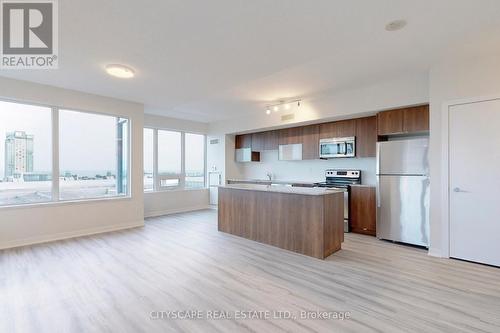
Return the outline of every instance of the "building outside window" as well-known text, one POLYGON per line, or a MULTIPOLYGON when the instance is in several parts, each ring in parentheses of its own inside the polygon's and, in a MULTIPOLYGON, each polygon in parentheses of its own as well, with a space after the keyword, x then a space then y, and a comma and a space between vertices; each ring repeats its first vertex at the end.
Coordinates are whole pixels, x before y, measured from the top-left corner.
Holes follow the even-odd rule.
POLYGON ((205 135, 158 129, 146 128, 144 132, 144 191, 150 191, 155 190, 159 191, 177 189, 193 189, 205 187, 205 135))
POLYGON ((59 146, 60 188, 59 195, 61 200, 73 200, 93 198, 118 196, 127 194, 127 162, 128 139, 126 135, 128 131, 128 120, 123 118, 68 110, 60 110, 59 117, 59 135, 60 141, 59 146))
POLYGON ((52 137, 51 108, 36 106, 32 105, 0 101, 0 206, 7 205, 14 205, 47 202, 52 200, 52 137))
POLYGON ((129 120, 121 117, 25 104, 0 101, 0 137, 3 141, 0 145, 0 206, 30 204, 55 201, 76 200, 125 196, 129 194, 129 120), (58 151, 52 151, 53 139, 57 140, 58 151), (59 163, 59 170, 53 169, 53 159, 59 163), (60 130, 54 134, 55 128, 60 130))
POLYGON ((205 136, 197 134, 185 133, 185 188, 203 188, 205 185, 205 136))

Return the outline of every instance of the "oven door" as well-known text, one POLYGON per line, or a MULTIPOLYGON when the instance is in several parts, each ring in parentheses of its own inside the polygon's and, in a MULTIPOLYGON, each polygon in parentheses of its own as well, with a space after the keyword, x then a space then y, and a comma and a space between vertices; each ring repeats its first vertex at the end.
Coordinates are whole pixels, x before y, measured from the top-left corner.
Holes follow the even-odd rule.
POLYGON ((325 140, 321 140, 320 143, 320 158, 329 158, 342 157, 346 157, 347 148, 346 143, 345 141, 325 140))

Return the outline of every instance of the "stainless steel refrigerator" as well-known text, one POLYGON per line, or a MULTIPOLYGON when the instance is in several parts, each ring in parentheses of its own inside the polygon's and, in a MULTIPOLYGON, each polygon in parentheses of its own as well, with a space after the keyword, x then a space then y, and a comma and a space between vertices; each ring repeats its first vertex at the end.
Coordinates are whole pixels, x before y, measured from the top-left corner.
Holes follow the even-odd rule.
POLYGON ((377 143, 377 238, 429 247, 429 199, 428 152, 429 142, 428 138, 418 138, 377 143))

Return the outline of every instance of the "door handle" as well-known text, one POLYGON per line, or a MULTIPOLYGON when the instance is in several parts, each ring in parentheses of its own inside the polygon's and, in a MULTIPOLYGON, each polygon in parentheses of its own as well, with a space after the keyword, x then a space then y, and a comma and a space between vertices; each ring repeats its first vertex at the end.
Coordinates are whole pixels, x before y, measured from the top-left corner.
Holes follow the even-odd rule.
POLYGON ((459 193, 469 193, 469 191, 462 190, 461 188, 457 187, 456 186, 453 190, 454 192, 459 193))

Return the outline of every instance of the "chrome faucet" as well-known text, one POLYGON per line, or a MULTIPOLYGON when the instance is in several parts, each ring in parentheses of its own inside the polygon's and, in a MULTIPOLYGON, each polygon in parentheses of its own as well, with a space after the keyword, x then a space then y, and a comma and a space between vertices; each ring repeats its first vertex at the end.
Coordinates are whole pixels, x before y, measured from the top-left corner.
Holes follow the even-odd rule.
POLYGON ((269 172, 268 171, 266 175, 269 181, 271 181, 273 176, 273 174, 269 172))

